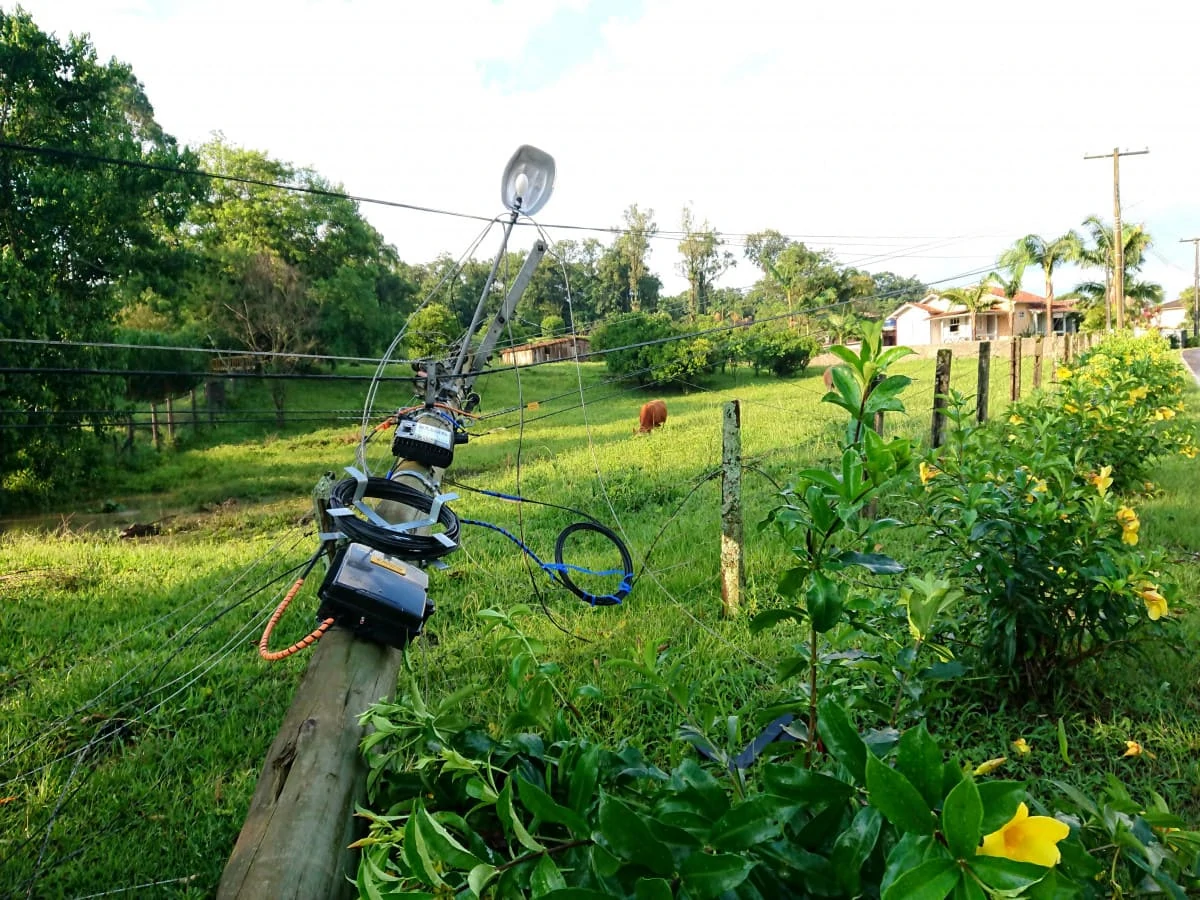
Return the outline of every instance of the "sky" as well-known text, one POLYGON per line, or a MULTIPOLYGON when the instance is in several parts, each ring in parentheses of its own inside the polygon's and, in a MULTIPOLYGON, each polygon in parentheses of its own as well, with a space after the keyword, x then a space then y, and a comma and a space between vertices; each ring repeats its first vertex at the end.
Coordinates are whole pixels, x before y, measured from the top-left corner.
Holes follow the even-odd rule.
MULTIPOLYGON (((43 31, 89 34, 100 56, 128 62, 146 90, 161 125, 181 142, 196 146, 220 131, 227 141, 318 172, 353 194, 487 216, 500 214, 499 177, 518 145, 531 143, 556 157, 556 191, 538 217, 541 222, 612 228, 632 202, 653 210, 660 230, 678 231, 684 205, 723 234, 740 262, 719 283, 747 287, 758 275, 737 244, 746 233, 772 228, 833 252, 845 264, 949 283, 970 283, 1023 233, 1057 236, 1092 214, 1112 219, 1112 161, 1083 159, 1118 148, 1151 151, 1120 160, 1123 219, 1144 224, 1156 242, 1143 275, 1164 285, 1168 299, 1193 282, 1193 247, 1179 239, 1200 236, 1200 131, 1193 112, 1200 99, 1200 4, 1181 0, 1008 0, 1004 2, 850 0, 823 4, 792 0, 439 0, 21 0, 43 31)), ((364 204, 361 211, 412 264, 464 252, 481 229, 479 222, 364 204)), ((671 294, 683 289, 675 241, 655 240, 649 265, 671 294)), ((1068 270, 1054 282, 1060 295, 1085 276, 1068 270)), ((475 255, 491 256, 500 238, 493 232, 475 255)), ((1029 274, 1025 288, 1042 294, 1041 274, 1029 274)), ((551 229, 555 239, 586 237, 588 233, 551 229)), ((514 237, 518 247, 533 240, 528 230, 514 237)))

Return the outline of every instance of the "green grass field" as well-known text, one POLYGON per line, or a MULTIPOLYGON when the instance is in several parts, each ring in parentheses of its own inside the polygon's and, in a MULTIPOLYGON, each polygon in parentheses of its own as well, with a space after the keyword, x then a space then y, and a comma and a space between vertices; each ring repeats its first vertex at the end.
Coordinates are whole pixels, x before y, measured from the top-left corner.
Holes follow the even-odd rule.
MULTIPOLYGON (((218 434, 182 432, 178 448, 158 454, 141 447, 133 470, 99 478, 69 507, 0 536, 0 896, 81 897, 164 881, 132 895, 210 896, 243 818, 263 758, 307 659, 302 655, 269 665, 254 650, 264 620, 290 582, 287 573, 316 549, 311 525, 303 521, 316 478, 353 463, 359 427, 350 420, 326 427, 242 425, 218 434), (137 541, 118 540, 119 525, 162 519, 163 534, 137 541), (125 512, 99 514, 107 500, 125 512)), ((432 700, 467 684, 501 685, 508 657, 495 636, 483 636, 480 610, 544 602, 554 617, 528 615, 520 627, 544 646, 543 661, 558 663, 562 685, 594 685, 594 697, 578 699, 578 730, 601 741, 634 743, 665 763, 687 753, 664 709, 633 689, 633 675, 603 663, 653 644, 684 665, 696 695, 714 708, 742 715, 742 743, 754 735, 756 713, 798 690, 774 679, 775 663, 790 651, 786 628, 751 635, 744 616, 731 622, 720 617, 718 481, 695 485, 720 464, 721 405, 733 397, 742 400, 749 612, 769 606, 789 553, 772 532, 757 529, 793 472, 834 457, 840 419, 822 397, 820 371, 784 380, 732 372, 687 393, 668 393, 669 422, 650 436, 631 435, 644 394, 609 380, 601 364, 555 365, 480 379, 485 414, 527 406, 480 422, 449 473, 466 484, 583 509, 621 532, 639 570, 653 543, 652 562, 624 606, 592 609, 529 568, 514 544, 494 532, 468 528, 448 572, 431 574, 436 642, 420 641, 409 652, 416 679, 432 700)), ((1157 789, 1194 824, 1200 821, 1200 703, 1194 690, 1200 671, 1195 655, 1157 646, 1133 666, 1127 658, 1097 666, 1049 709, 996 704, 986 684, 969 681, 926 698, 930 727, 973 762, 1007 754, 1010 740, 1025 736, 1034 752, 1009 764, 1011 777, 1094 785, 1112 771, 1140 790, 1157 789), (1121 759, 1126 739, 1138 740, 1157 755, 1121 759), (1070 743, 1065 760, 1055 738, 1060 717, 1070 743)), ((1197 595, 1200 524, 1192 498, 1195 461, 1174 457, 1159 467, 1160 494, 1140 506, 1144 541, 1168 546, 1187 597, 1197 595)), ((455 511, 517 532, 545 560, 570 513, 463 492, 455 511)), ((906 397, 910 415, 888 420, 888 432, 926 437, 932 400, 932 361, 905 361, 894 369, 915 379, 906 397)), ((365 384, 290 388, 288 410, 356 408, 365 384)), ((281 647, 311 630, 316 603, 309 585, 282 622, 273 643, 281 647)), ((495 689, 475 692, 465 712, 493 722, 511 713, 512 699, 495 689)), ((616 564, 613 554, 581 540, 571 560, 598 569, 616 564)), ((901 530, 888 549, 919 566, 923 549, 901 530)), ((951 386, 974 392, 974 360, 957 360, 951 386)), ((992 372, 993 415, 1007 396, 1007 368, 997 365, 992 372)), ((247 387, 233 401, 247 409, 269 409, 266 393, 247 387)), ((1188 647, 1197 644, 1197 616, 1190 612, 1181 632, 1188 647)), ((1193 425, 1200 409, 1200 391, 1186 396, 1193 425)))

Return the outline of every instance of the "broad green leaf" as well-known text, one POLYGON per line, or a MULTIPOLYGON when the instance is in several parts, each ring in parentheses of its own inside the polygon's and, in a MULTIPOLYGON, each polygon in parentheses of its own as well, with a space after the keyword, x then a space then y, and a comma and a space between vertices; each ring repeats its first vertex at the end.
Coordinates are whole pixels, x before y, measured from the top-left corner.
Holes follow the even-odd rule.
POLYGON ((799 471, 796 476, 798 480, 805 480, 828 488, 835 493, 840 493, 840 483, 834 475, 826 469, 814 468, 809 468, 799 471))
POLYGON ((913 785, 931 808, 940 806, 944 795, 942 790, 943 762, 941 750, 927 729, 925 723, 921 722, 916 727, 906 730, 900 740, 897 752, 896 767, 913 785))
POLYGON ((984 856, 976 856, 969 863, 970 870, 989 888, 999 891, 1017 891, 1025 889, 1041 880, 1051 869, 1027 863, 1019 862, 1000 857, 984 856))
POLYGON ((882 900, 942 900, 953 891, 962 874, 953 860, 943 859, 932 859, 898 877, 882 895, 882 900))
POLYGON ((640 878, 635 885, 635 900, 672 900, 673 896, 669 882, 660 878, 640 878))
POLYGON ((542 897, 554 891, 567 887, 565 880, 554 861, 549 854, 544 854, 530 874, 530 887, 534 898, 542 897))
POLYGON ((725 853, 711 855, 699 853, 689 855, 682 865, 680 871, 682 882, 691 896, 699 900, 718 897, 724 892, 733 890, 745 880, 754 864, 740 855, 725 853))
POLYGON ((541 896, 540 900, 611 900, 612 895, 608 893, 580 887, 567 887, 552 891, 541 896))
POLYGON ((875 361, 879 370, 885 370, 891 363, 904 357, 915 353, 914 349, 904 346, 896 346, 883 351, 875 361))
POLYGON ((833 372, 844 370, 848 376, 854 372, 862 372, 863 363, 859 356, 848 348, 842 345, 834 345, 829 348, 829 352, 843 360, 845 367, 841 365, 835 366, 833 372))
POLYGON ((792 620, 802 623, 808 617, 802 609, 787 607, 767 610, 756 615, 751 620, 749 626, 751 633, 757 633, 785 621, 792 620))
POLYGON ((861 807, 848 827, 840 833, 835 841, 830 860, 839 882, 851 896, 858 896, 860 887, 861 869, 874 848, 881 828, 882 819, 878 811, 870 807, 861 807))
POLYGON ((671 875, 674 870, 673 858, 667 846, 654 837, 641 817, 618 800, 606 794, 602 794, 599 807, 599 826, 605 845, 619 857, 646 867, 659 875, 671 875))
POLYGON ((972 778, 964 778, 950 793, 946 798, 942 814, 942 830, 951 851, 956 857, 962 859, 973 858, 982 838, 981 825, 983 814, 983 807, 979 792, 972 778))
POLYGON ((811 620, 811 626, 817 633, 823 633, 831 629, 840 620, 843 610, 843 600, 841 586, 820 571, 812 572, 812 583, 806 594, 806 604, 811 620))
POLYGON ((436 888, 444 887, 445 883, 437 872, 439 868, 417 825, 417 816, 411 816, 405 826, 403 837, 403 851, 405 860, 414 874, 427 885, 436 888))
POLYGON ((987 896, 977 880, 971 877, 964 877, 959 880, 954 889, 951 896, 951 900, 987 900, 987 896))
POLYGON ((724 850, 745 850, 759 843, 776 838, 780 835, 786 820, 795 809, 786 805, 777 797, 766 793, 736 804, 713 825, 710 839, 712 846, 724 850))
POLYGON ((472 868, 468 875, 468 885, 473 892, 478 896, 482 896, 485 887, 496 874, 498 870, 494 866, 487 864, 482 864, 472 868))
POLYGON ((530 850, 540 852, 545 849, 527 830, 516 814, 513 803, 513 777, 509 777, 499 795, 496 806, 498 818, 506 830, 511 832, 520 844, 530 850))
POLYGON ((919 835, 911 832, 904 835, 897 841, 888 854, 885 869, 881 883, 881 890, 885 893, 895 880, 909 871, 932 859, 950 860, 949 850, 932 835, 919 835))
POLYGON ((416 819, 418 829, 425 844, 431 851, 433 855, 454 867, 468 870, 485 861, 472 854, 466 847, 427 812, 423 805, 418 802, 414 807, 412 816, 416 819))
POLYGON ((836 700, 827 697, 820 700, 818 706, 818 732, 830 754, 847 769, 857 784, 864 784, 868 751, 864 742, 843 708, 836 700))
POLYGON ((875 574, 899 574, 905 572, 905 567, 900 563, 887 555, 876 553, 868 553, 868 554, 846 551, 837 559, 845 565, 855 565, 860 566, 875 574))
POLYGON ((713 821, 719 819, 730 807, 730 801, 723 785, 693 759, 686 759, 672 772, 672 781, 680 787, 687 786, 694 790, 701 805, 701 811, 713 821))
POLYGON ((575 837, 585 837, 590 834, 590 826, 584 818, 573 810, 559 804, 541 788, 522 778, 517 778, 518 794, 523 805, 535 816, 543 822, 557 823, 566 826, 575 837))
POLYGON ((878 809, 902 832, 914 832, 920 834, 931 834, 934 830, 934 820, 931 809, 918 791, 906 777, 872 755, 867 755, 865 768, 869 802, 878 809))
POLYGON ((853 786, 834 777, 795 765, 781 764, 770 764, 762 767, 761 776, 765 790, 790 802, 809 807, 821 807, 846 801, 855 793, 853 786))
POLYGON ((1056 780, 1052 780, 1049 782, 1069 797, 1073 801, 1080 810, 1094 816, 1099 814, 1098 806, 1094 801, 1077 788, 1067 783, 1056 780))
POLYGON ((1006 780, 987 780, 977 786, 983 809, 981 832, 986 835, 998 830, 1013 818, 1019 805, 1025 798, 1025 788, 1022 783, 1006 780))

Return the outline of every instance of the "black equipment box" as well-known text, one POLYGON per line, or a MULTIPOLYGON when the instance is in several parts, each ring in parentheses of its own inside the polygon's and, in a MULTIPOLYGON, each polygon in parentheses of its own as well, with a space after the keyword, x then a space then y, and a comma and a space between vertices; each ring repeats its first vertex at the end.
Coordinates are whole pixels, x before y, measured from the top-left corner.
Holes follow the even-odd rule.
POLYGON ((350 543, 338 550, 318 593, 322 603, 317 615, 319 619, 334 618, 339 626, 350 628, 358 635, 374 642, 401 648, 420 633, 425 622, 434 613, 434 603, 427 597, 428 575, 416 566, 358 543, 350 543))
POLYGON ((412 460, 427 466, 446 468, 451 465, 454 452, 455 436, 451 428, 443 428, 410 418, 402 418, 397 423, 392 446, 393 455, 400 458, 412 460))

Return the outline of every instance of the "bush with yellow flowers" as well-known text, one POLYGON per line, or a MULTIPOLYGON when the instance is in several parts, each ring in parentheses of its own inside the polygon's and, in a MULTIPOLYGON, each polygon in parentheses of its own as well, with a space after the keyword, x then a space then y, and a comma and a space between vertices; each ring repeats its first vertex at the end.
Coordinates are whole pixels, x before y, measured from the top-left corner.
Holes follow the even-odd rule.
POLYGON ((928 545, 973 603, 959 604, 960 638, 980 652, 986 664, 1006 679, 1012 690, 1028 695, 1055 688, 1080 663, 1115 648, 1130 648, 1139 636, 1163 633, 1178 591, 1162 577, 1163 558, 1140 543, 1140 521, 1135 507, 1116 493, 1117 467, 1092 456, 1092 447, 1078 444, 1082 432, 1071 426, 1081 421, 1049 401, 1027 404, 1004 421, 983 427, 974 425, 961 396, 951 406, 952 430, 949 443, 918 465, 917 491, 929 532, 928 545))

